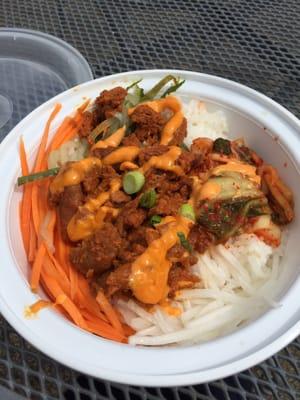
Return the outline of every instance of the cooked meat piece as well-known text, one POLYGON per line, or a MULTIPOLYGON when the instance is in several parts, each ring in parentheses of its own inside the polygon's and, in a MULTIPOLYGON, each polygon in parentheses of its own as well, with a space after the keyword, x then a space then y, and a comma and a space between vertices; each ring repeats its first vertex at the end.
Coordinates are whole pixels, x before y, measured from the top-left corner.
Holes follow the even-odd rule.
POLYGON ((187 251, 178 243, 176 244, 168 250, 167 255, 167 257, 170 261, 175 262, 179 260, 184 254, 187 251))
POLYGON ((110 184, 112 180, 117 178, 118 176, 117 172, 116 172, 112 166, 106 165, 102 165, 100 181, 99 186, 99 190, 106 191, 108 191, 110 188, 110 184))
POLYGON ((97 125, 99 120, 99 115, 96 109, 92 111, 85 111, 83 114, 83 118, 79 127, 78 132, 79 136, 83 137, 87 137, 97 125))
POLYGON ((198 259, 196 256, 189 253, 187 251, 180 243, 177 243, 168 251, 167 256, 168 259, 177 265, 186 268, 188 268, 193 265, 197 263, 198 259))
POLYGON ((128 263, 131 263, 140 255, 146 250, 146 246, 144 246, 138 243, 134 243, 129 245, 125 248, 122 248, 118 256, 118 258, 115 262, 114 264, 117 268, 120 264, 128 263))
POLYGON ((158 239, 161 236, 159 232, 155 229, 148 227, 146 227, 145 233, 145 237, 148 245, 150 245, 153 241, 158 239))
POLYGON ((165 145, 155 144, 156 145, 144 147, 140 152, 138 156, 138 159, 139 165, 143 165, 146 162, 152 157, 155 156, 159 156, 163 154, 169 150, 168 146, 165 145))
POLYGON ((84 179, 82 183, 83 187, 84 190, 87 195, 93 195, 98 187, 99 185, 99 180, 101 176, 102 172, 102 167, 100 166, 95 166, 87 172, 84 179))
POLYGON ((177 146, 183 143, 184 138, 187 136, 187 122, 186 118, 184 118, 182 123, 179 128, 175 131, 172 139, 169 143, 169 145, 175 145, 177 146))
POLYGON ((128 290, 129 288, 129 280, 131 272, 131 266, 130 262, 125 264, 121 265, 112 272, 111 272, 106 280, 107 293, 109 297, 110 296, 114 294, 114 293, 120 290, 128 290))
POLYGON ((153 110, 147 105, 139 105, 134 111, 131 116, 131 121, 137 126, 134 132, 136 136, 142 143, 150 145, 154 144, 159 142, 161 130, 165 122, 163 118, 160 114, 153 110))
POLYGON ((201 155, 204 157, 212 151, 213 146, 213 142, 211 139, 202 137, 200 138, 194 139, 191 146, 191 152, 197 154, 201 155))
POLYGON ((152 215, 156 215, 156 214, 164 216, 168 216, 172 215, 174 216, 178 214, 178 211, 180 207, 183 203, 184 202, 180 194, 175 193, 173 196, 164 195, 160 197, 159 198, 156 205, 150 210, 150 214, 152 215))
POLYGON ((125 98, 127 94, 127 92, 124 88, 120 87, 116 87, 110 90, 105 90, 97 97, 95 101, 96 107, 100 117, 101 121, 111 117, 117 112, 122 110, 122 105, 125 98))
POLYGON ((84 196, 80 184, 70 186, 66 186, 63 192, 60 194, 58 206, 58 211, 61 230, 62 237, 65 242, 69 243, 69 238, 67 232, 67 226, 69 222, 73 216, 77 211, 79 206, 83 205, 84 196))
POLYGON ((82 273, 86 275, 89 270, 94 270, 94 275, 102 273, 110 268, 122 245, 122 240, 116 228, 110 223, 105 222, 102 227, 95 232, 95 234, 83 241, 75 248, 71 249, 70 258, 71 263, 82 273))
POLYGON ((204 253, 210 245, 214 243, 215 239, 213 235, 204 229, 201 225, 197 224, 195 224, 192 228, 189 234, 188 239, 191 244, 192 245, 194 250, 200 253, 204 253))
POLYGON ((194 171, 202 167, 201 166, 203 161, 203 157, 199 154, 194 153, 189 151, 185 151, 184 150, 177 160, 177 164, 181 167, 186 174, 190 173, 193 169, 194 171))
POLYGON ((140 226, 145 221, 147 214, 146 210, 138 207, 139 203, 139 197, 125 204, 118 216, 116 223, 120 233, 123 235, 126 229, 131 228, 136 228, 140 226))
POLYGON ((110 197, 113 204, 113 205, 118 207, 123 205, 131 200, 131 197, 124 193, 124 192, 120 190, 111 194, 111 197, 110 197))
POLYGON ((145 226, 141 226, 139 227, 128 234, 128 240, 131 244, 134 243, 138 243, 146 247, 154 240, 158 239, 160 237, 160 233, 155 229, 150 227, 145 226))
POLYGON ((100 159, 101 159, 108 155, 109 154, 116 149, 112 146, 108 146, 107 148, 96 148, 90 152, 93 154, 91 155, 100 159))
POLYGON ((126 146, 134 146, 141 147, 141 143, 140 141, 134 133, 133 133, 129 135, 124 137, 122 141, 121 145, 126 146))
POLYGON ((164 172, 157 170, 150 169, 146 176, 146 182, 144 187, 144 191, 154 187, 158 194, 166 194, 171 196, 175 193, 182 195, 182 202, 188 199, 192 191, 193 181, 191 177, 185 176, 179 176, 175 174, 168 172, 164 172))
POLYGON ((198 277, 194 275, 186 269, 176 265, 174 265, 170 270, 168 278, 168 284, 170 288, 169 295, 171 298, 175 295, 178 290, 187 288, 191 288, 195 286, 195 284, 199 282, 199 278, 198 277))

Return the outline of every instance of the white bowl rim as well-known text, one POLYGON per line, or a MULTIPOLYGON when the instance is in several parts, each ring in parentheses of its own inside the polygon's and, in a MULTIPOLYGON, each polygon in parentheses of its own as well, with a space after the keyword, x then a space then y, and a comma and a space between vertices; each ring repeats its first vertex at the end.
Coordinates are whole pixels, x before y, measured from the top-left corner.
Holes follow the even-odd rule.
MULTIPOLYGON (((233 374, 262 361, 276 352, 293 340, 300 332, 300 323, 298 320, 291 328, 287 330, 268 345, 249 355, 241 359, 236 360, 219 367, 209 368, 206 370, 187 372, 189 373, 155 375, 147 374, 128 374, 118 371, 107 369, 101 369, 101 378, 124 383, 135 384, 149 386, 163 386, 182 385, 205 382, 233 374)), ((171 70, 140 70, 121 73, 93 80, 78 86, 85 87, 91 84, 111 79, 120 79, 136 75, 151 76, 151 74, 166 74, 170 73, 179 75, 194 76, 196 75, 207 81, 212 80, 223 86, 242 92, 272 108, 297 129, 300 129, 300 122, 293 114, 272 100, 256 91, 245 86, 223 78, 191 71, 171 70)), ((19 319, 8 306, 0 293, 0 308, 3 315, 16 330, 29 341, 42 351, 54 358, 58 361, 78 370, 99 377, 99 371, 95 371, 90 365, 84 366, 79 363, 77 359, 69 360, 64 359, 64 356, 59 352, 49 354, 47 346, 47 343, 42 343, 36 338, 32 336, 32 332, 22 330, 22 323, 19 319)), ((37 108, 20 122, 3 141, 0 146, 0 152, 13 136, 17 137, 22 124, 44 108, 48 108, 63 97, 71 94, 74 88, 66 91, 49 100, 37 108)), ((170 351, 175 351, 179 349, 167 349, 170 351)), ((289 148, 294 144, 287 144, 289 148)), ((295 143, 300 141, 295 139, 295 143)))

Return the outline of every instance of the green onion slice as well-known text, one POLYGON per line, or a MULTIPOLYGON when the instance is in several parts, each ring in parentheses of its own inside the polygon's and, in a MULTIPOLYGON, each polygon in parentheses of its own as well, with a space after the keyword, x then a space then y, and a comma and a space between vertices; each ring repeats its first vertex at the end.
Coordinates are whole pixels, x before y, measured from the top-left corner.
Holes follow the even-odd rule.
POLYGON ((157 197, 156 193, 154 189, 151 189, 143 194, 140 200, 140 201, 139 205, 144 208, 150 209, 151 208, 155 205, 156 201, 156 197, 157 197))
POLYGON ((59 168, 57 167, 55 168, 54 168, 39 172, 25 176, 23 176, 19 177, 17 181, 19 187, 20 186, 24 184, 38 180, 44 179, 44 178, 57 175, 59 171, 59 168))
POLYGON ((139 192, 142 188, 145 182, 145 178, 143 174, 139 171, 131 171, 127 173, 126 173, 123 178, 123 187, 124 191, 128 194, 133 194, 139 192))
POLYGON ((182 204, 179 210, 179 213, 183 216, 189 219, 190 219, 195 222, 196 221, 196 217, 195 212, 193 208, 190 204, 182 204))
POLYGON ((193 247, 192 246, 185 236, 186 235, 182 232, 177 232, 177 235, 180 241, 180 244, 187 250, 191 253, 193 251, 193 247))
POLYGON ((160 223, 162 219, 163 218, 159 215, 155 215, 151 216, 149 223, 150 221, 150 225, 154 226, 155 225, 160 223))

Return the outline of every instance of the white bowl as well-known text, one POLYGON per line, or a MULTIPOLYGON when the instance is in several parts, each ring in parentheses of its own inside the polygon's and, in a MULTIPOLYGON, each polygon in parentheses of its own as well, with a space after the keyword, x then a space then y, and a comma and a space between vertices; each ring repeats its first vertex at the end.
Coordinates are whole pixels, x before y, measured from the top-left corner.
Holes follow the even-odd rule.
POLYGON ((64 92, 37 108, 15 127, 2 143, 0 149, 1 192, 0 205, 0 252, 2 260, 0 271, 0 309, 5 318, 23 337, 43 352, 62 363, 90 375, 124 383, 153 386, 163 386, 182 385, 205 382, 236 373, 266 359, 293 340, 300 332, 300 317, 299 296, 300 288, 298 251, 300 232, 299 217, 290 225, 286 254, 283 264, 283 280, 279 283, 277 297, 282 307, 273 309, 240 330, 214 341, 189 347, 159 348, 136 348, 99 338, 80 329, 51 309, 44 310, 34 319, 25 319, 24 307, 37 300, 37 296, 30 291, 27 281, 28 268, 21 240, 18 218, 18 209, 21 193, 14 185, 20 172, 18 157, 19 136, 23 135, 26 146, 33 157, 46 121, 55 103, 60 102, 64 107, 55 121, 52 133, 65 116, 69 114, 82 102, 84 97, 96 97, 101 90, 128 83, 143 77, 143 84, 147 89, 165 75, 171 73, 186 79, 186 83, 180 90, 180 94, 204 100, 213 108, 223 109, 227 117, 231 136, 244 138, 265 160, 278 168, 282 177, 291 187, 295 193, 296 216, 300 216, 300 187, 299 182, 300 152, 299 121, 288 111, 270 99, 249 88, 225 79, 198 73, 184 71, 153 70, 124 73, 91 81, 64 92))

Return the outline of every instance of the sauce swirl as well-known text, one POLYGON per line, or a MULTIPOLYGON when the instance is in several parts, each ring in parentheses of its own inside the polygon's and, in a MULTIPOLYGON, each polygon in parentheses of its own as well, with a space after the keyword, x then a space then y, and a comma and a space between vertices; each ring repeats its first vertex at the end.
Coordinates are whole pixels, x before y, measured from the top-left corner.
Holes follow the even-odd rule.
POLYGON ((140 301, 146 304, 156 304, 164 299, 168 293, 168 276, 172 263, 172 262, 167 259, 167 251, 179 241, 177 233, 182 232, 187 237, 188 234, 193 223, 192 221, 181 216, 176 217, 168 217, 164 219, 163 223, 168 223, 166 230, 159 239, 154 240, 142 254, 133 262, 130 277, 130 287, 135 297, 140 301))

